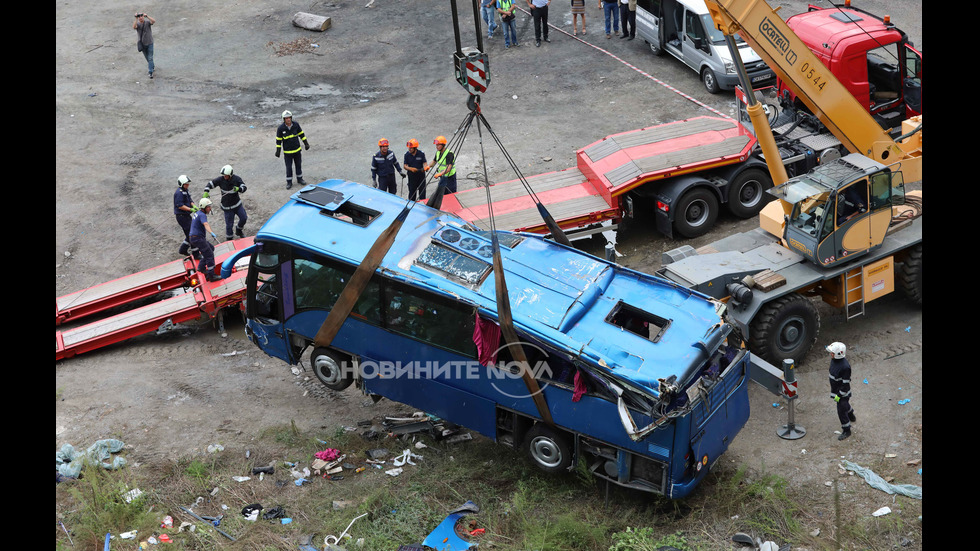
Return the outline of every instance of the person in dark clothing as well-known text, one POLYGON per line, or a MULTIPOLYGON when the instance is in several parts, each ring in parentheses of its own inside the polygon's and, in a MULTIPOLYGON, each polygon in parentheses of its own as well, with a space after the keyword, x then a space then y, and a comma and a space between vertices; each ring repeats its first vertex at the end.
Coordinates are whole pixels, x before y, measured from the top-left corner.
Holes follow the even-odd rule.
POLYGON ((394 175, 397 170, 403 179, 406 175, 398 162, 394 153, 389 150, 389 141, 383 138, 378 142, 379 150, 372 158, 371 171, 372 180, 376 188, 398 195, 397 187, 394 175))
POLYGON ((843 440, 851 436, 851 423, 856 422, 856 417, 850 404, 851 392, 850 382, 851 376, 851 367, 846 358, 846 346, 840 342, 834 342, 827 346, 826 350, 831 354, 831 361, 829 372, 831 395, 835 402, 842 430, 838 440, 843 440))
POLYGON ((200 256, 196 248, 191 247, 189 239, 189 233, 192 220, 192 214, 196 212, 197 208, 192 201, 191 196, 188 190, 191 180, 185 175, 180 175, 177 180, 178 182, 178 187, 174 195, 174 214, 177 222, 184 234, 184 240, 181 244, 178 251, 181 256, 186 256, 190 254, 197 258, 200 256))
POLYGON ((410 139, 407 144, 408 150, 404 156, 404 167, 408 174, 408 180, 409 200, 413 201, 426 199, 425 180, 425 174, 428 169, 427 160, 424 152, 418 149, 419 143, 416 139, 410 139))
POLYGON ((216 241, 217 237, 212 230, 206 217, 211 211, 212 200, 203 197, 199 203, 199 211, 193 219, 189 233, 190 244, 201 252, 201 258, 197 265, 197 271, 205 276, 208 281, 216 281, 222 278, 215 273, 215 265, 214 248, 206 238, 209 233, 216 241))
POLYGON ((220 175, 207 183, 203 194, 203 198, 209 198, 210 189, 218 188, 221 193, 221 207, 224 213, 226 228, 226 240, 232 240, 235 236, 244 237, 243 228, 248 218, 240 194, 246 192, 246 187, 242 179, 234 173, 232 165, 226 165, 220 170, 220 175), (234 222, 236 215, 238 219, 238 224, 233 233, 234 222))
POLYGON ((309 149, 310 145, 304 132, 297 121, 293 121, 291 112, 287 110, 282 113, 283 123, 278 127, 276 137, 276 147, 275 156, 279 158, 281 151, 284 155, 286 170, 286 189, 292 188, 293 170, 294 166, 298 185, 305 185, 302 173, 302 148, 309 149))

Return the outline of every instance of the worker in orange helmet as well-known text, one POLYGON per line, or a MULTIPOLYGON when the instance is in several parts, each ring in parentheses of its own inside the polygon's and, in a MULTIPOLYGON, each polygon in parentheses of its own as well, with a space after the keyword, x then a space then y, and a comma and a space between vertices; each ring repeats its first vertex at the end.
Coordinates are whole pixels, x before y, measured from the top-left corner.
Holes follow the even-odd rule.
POLYGON ((445 188, 445 193, 456 193, 457 189, 455 159, 453 152, 448 148, 446 136, 438 136, 434 141, 437 151, 434 157, 434 162, 433 167, 437 168, 434 177, 440 178, 439 182, 439 186, 445 188))
POLYGON ((375 187, 397 195, 398 191, 394 175, 396 170, 404 180, 406 175, 398 162, 394 153, 389 151, 389 143, 387 139, 383 138, 378 141, 379 150, 374 156, 372 160, 371 169, 372 180, 375 187))
POLYGON ((408 198, 412 201, 422 200, 426 199, 425 180, 425 173, 428 169, 427 159, 424 153, 418 149, 419 143, 416 139, 412 139, 407 142, 408 151, 405 154, 403 163, 408 175, 408 198))

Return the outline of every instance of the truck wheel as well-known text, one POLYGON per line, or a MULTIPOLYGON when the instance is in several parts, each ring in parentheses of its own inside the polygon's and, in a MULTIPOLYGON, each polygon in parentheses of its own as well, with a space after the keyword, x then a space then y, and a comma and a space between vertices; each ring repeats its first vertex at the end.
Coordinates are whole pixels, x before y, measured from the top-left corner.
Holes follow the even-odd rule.
POLYGON ((703 188, 697 188, 686 192, 678 203, 674 221, 674 228, 676 232, 685 237, 692 238, 704 235, 713 227, 717 218, 719 206, 717 197, 710 190, 703 188))
POLYGON ((539 422, 532 427, 528 432, 525 439, 525 448, 530 459, 540 469, 549 473, 555 473, 567 470, 572 461, 572 449, 567 437, 546 425, 539 422))
POLYGON ((774 185, 767 172, 757 168, 750 168, 740 172, 729 184, 727 205, 730 212, 739 218, 749 218, 758 214, 769 201, 766 191, 774 185))
POLYGON ((920 244, 912 248, 905 260, 900 269, 899 278, 900 284, 905 295, 913 302, 918 305, 922 305, 922 245, 920 244))
POLYGON ((345 363, 348 367, 351 363, 351 359, 327 348, 319 347, 312 351, 310 359, 314 373, 323 385, 332 390, 339 391, 346 389, 353 381, 353 375, 349 369, 345 369, 345 363))
POLYGON ((811 301, 796 293, 790 293, 765 305, 751 322, 749 344, 750 350, 775 366, 781 366, 783 359, 791 359, 798 364, 802 362, 812 346, 816 341, 820 326, 819 315, 811 301))
POLYGON ((707 91, 712 94, 718 93, 720 89, 717 78, 713 71, 709 68, 705 68, 702 72, 701 77, 703 83, 707 91))

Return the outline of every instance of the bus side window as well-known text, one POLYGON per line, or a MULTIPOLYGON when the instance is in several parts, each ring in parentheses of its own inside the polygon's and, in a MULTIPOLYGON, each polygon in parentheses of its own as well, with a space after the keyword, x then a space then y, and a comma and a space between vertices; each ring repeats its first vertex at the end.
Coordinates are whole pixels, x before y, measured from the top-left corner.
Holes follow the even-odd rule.
POLYGON ((459 353, 472 358, 476 358, 476 346, 473 340, 475 321, 472 307, 462 303, 458 303, 405 286, 389 284, 385 286, 384 315, 385 327, 389 330, 423 342, 459 353))

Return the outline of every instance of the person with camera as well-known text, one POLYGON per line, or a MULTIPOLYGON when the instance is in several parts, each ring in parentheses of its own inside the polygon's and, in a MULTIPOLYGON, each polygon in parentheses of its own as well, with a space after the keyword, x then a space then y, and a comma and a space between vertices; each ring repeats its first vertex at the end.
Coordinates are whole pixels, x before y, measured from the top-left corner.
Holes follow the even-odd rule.
POLYGON ((137 45, 138 51, 142 52, 148 64, 149 77, 153 79, 154 68, 153 55, 153 47, 152 26, 156 21, 145 13, 137 12, 135 16, 133 27, 138 33, 138 40, 137 45))

